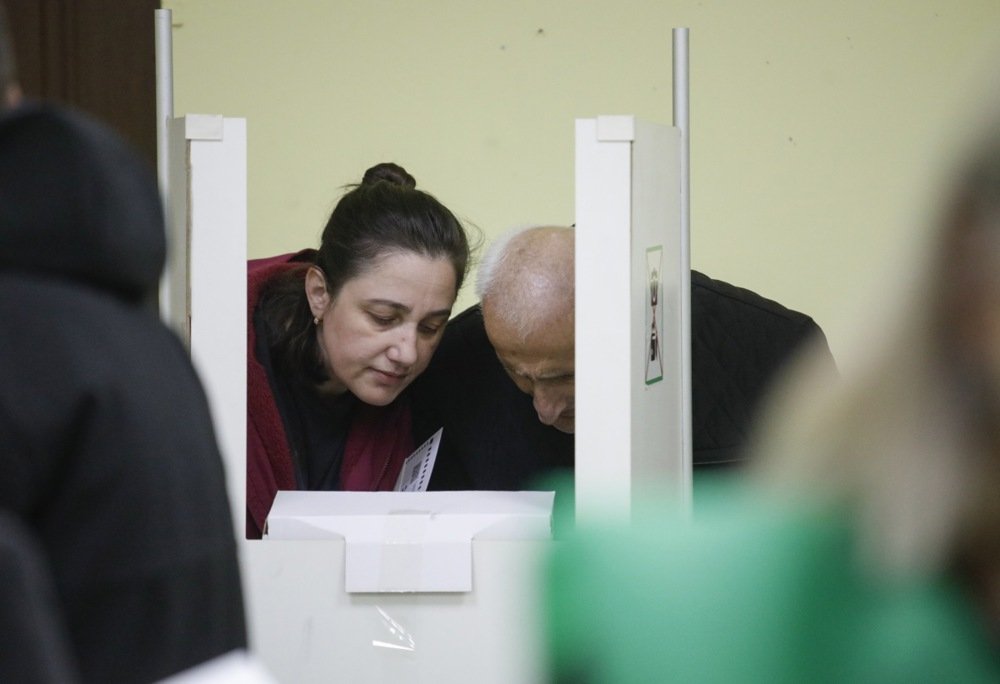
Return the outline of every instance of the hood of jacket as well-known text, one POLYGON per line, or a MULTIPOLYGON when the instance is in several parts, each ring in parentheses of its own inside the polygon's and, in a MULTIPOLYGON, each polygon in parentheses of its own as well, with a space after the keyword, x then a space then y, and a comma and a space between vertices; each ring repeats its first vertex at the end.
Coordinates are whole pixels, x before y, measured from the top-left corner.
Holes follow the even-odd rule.
POLYGON ((110 291, 121 298, 137 302, 152 296, 158 285, 165 258, 164 220, 158 190, 152 171, 131 147, 114 132, 83 115, 53 106, 28 104, 0 115, 0 272, 28 272, 69 279, 110 291))

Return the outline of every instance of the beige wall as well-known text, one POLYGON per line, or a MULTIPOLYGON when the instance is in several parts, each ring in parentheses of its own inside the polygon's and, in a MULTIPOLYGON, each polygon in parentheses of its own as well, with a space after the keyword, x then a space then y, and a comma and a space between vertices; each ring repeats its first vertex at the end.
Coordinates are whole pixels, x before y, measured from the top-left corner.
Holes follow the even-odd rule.
MULTIPOLYGON (((763 1, 547 0, 165 0, 174 20, 175 112, 247 117, 249 142, 249 251, 252 258, 314 245, 340 190, 376 161, 395 160, 411 170, 418 182, 489 237, 515 224, 573 221, 573 118, 629 113, 668 124, 671 120, 671 27, 691 28, 692 266, 812 314, 824 328, 837 354, 851 313, 881 286, 883 265, 898 261, 925 208, 930 182, 966 77, 988 38, 1000 28, 998 0, 777 0, 763 1)), ((466 287, 458 306, 474 301, 466 287)))

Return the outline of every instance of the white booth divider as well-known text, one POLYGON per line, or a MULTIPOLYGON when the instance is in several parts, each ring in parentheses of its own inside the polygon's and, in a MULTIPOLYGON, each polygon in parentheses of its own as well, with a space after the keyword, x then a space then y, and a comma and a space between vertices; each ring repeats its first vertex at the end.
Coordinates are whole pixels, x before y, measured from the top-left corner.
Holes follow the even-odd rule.
POLYGON ((671 492, 685 509, 689 506, 691 483, 691 440, 689 420, 690 348, 685 319, 688 315, 690 270, 686 226, 681 219, 681 133, 677 128, 649 123, 630 116, 606 116, 576 121, 576 334, 576 416, 575 481, 577 522, 584 523, 612 518, 627 519, 636 489, 652 485, 671 492))
POLYGON ((187 343, 209 399, 217 436, 226 464, 230 498, 237 521, 242 521, 245 481, 241 455, 245 453, 246 373, 246 120, 212 115, 190 115, 169 121, 168 131, 170 187, 168 269, 172 303, 170 324, 187 343))
MULTIPOLYGON (((172 323, 190 343, 193 359, 206 387, 226 465, 241 558, 252 651, 279 682, 463 681, 474 677, 480 684, 541 681, 542 669, 538 562, 550 542, 533 539, 472 539, 472 590, 463 592, 351 593, 346 590, 344 539, 245 541, 246 333, 246 121, 191 114, 171 122, 171 207, 173 225, 170 270, 175 303, 186 302, 172 323)), ((627 510, 633 486, 654 479, 673 483, 681 500, 690 488, 690 437, 682 418, 684 346, 678 320, 685 310, 680 284, 688 275, 687 254, 677 247, 678 130, 621 116, 577 121, 577 505, 580 518, 627 510)), ((419 542, 407 551, 412 563, 422 563, 419 542)))
MULTIPOLYGON (((243 577, 252 653, 279 682, 460 682, 529 684, 543 680, 539 562, 551 542, 534 538, 471 538, 472 591, 347 592, 344 539, 272 539, 249 541, 244 538, 246 482, 246 121, 196 114, 174 120, 166 116, 169 132, 160 185, 168 190, 168 264, 162 297, 168 321, 188 344, 206 389, 225 463, 243 577)), ((645 481, 669 482, 681 502, 689 502, 691 481, 690 380, 687 301, 689 270, 686 221, 681 220, 681 175, 687 170, 679 129, 653 125, 628 117, 601 117, 577 122, 576 451, 576 495, 578 520, 627 514, 634 487, 645 481)), ((164 29, 157 61, 169 83, 169 32, 164 29)), ((408 532, 407 562, 422 563, 419 539, 408 532)), ((408 527, 420 529, 419 520, 408 520, 408 527)), ((401 529, 387 518, 386 529, 401 529)), ((382 562, 375 547, 372 563, 382 562)), ((169 27, 169 14, 157 18, 169 27)))
MULTIPOLYGON (((206 387, 226 467, 242 566, 252 652, 279 682, 430 682, 475 680, 480 684, 541 681, 543 667, 538 563, 550 542, 536 539, 471 539, 472 591, 347 592, 344 539, 244 540, 246 415, 246 121, 192 114, 170 122, 172 235, 170 270, 175 302, 186 302, 172 323, 190 343, 193 359, 206 387)), ((577 506, 581 518, 626 510, 634 485, 651 479, 672 482, 682 500, 690 486, 690 436, 682 421, 684 345, 677 320, 685 310, 680 285, 688 275, 686 252, 677 248, 678 130, 620 116, 577 121, 577 506)), ((420 539, 408 538, 407 562, 423 564, 420 539)), ((402 529, 387 516, 386 529, 402 529)), ((372 563, 380 564, 380 551, 375 547, 372 563)))
MULTIPOLYGON (((244 540, 246 414, 246 121, 215 116, 191 115, 170 121, 170 283, 174 314, 171 323, 190 344, 193 360, 206 388, 226 467, 241 561, 252 653, 279 682, 445 682, 475 680, 481 684, 542 681, 537 562, 550 543, 546 539, 505 537, 471 538, 471 591, 427 592, 346 591, 345 539, 244 540)), ((401 516, 386 515, 384 528, 397 535, 367 549, 372 564, 389 568, 387 557, 399 557, 398 548, 390 548, 405 533, 407 562, 426 566, 433 555, 429 536, 425 563, 419 532, 435 526, 422 526, 411 505, 405 527, 401 516)), ((458 525, 469 518, 455 515, 458 525)))

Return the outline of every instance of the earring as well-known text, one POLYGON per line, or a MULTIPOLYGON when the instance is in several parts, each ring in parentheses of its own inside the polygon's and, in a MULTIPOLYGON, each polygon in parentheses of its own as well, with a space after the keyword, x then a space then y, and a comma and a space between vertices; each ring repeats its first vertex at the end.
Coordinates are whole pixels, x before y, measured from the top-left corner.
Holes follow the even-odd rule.
POLYGON ((317 326, 320 324, 321 320, 319 317, 314 316, 313 321, 315 326, 317 326))

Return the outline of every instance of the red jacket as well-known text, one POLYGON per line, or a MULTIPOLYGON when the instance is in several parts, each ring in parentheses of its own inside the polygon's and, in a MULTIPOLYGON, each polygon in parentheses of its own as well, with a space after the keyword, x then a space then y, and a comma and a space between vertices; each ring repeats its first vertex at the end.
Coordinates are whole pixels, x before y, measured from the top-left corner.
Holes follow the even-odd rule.
MULTIPOLYGON (((315 253, 312 249, 248 262, 247 433, 247 504, 246 530, 247 538, 259 538, 277 490, 293 490, 297 488, 289 443, 265 369, 256 356, 254 313, 261 290, 270 279, 305 263, 312 263, 315 253)), ((413 449, 410 409, 406 401, 398 400, 387 406, 379 407, 361 404, 354 414, 347 438, 340 477, 343 490, 362 491, 392 490, 405 459, 413 449)))

